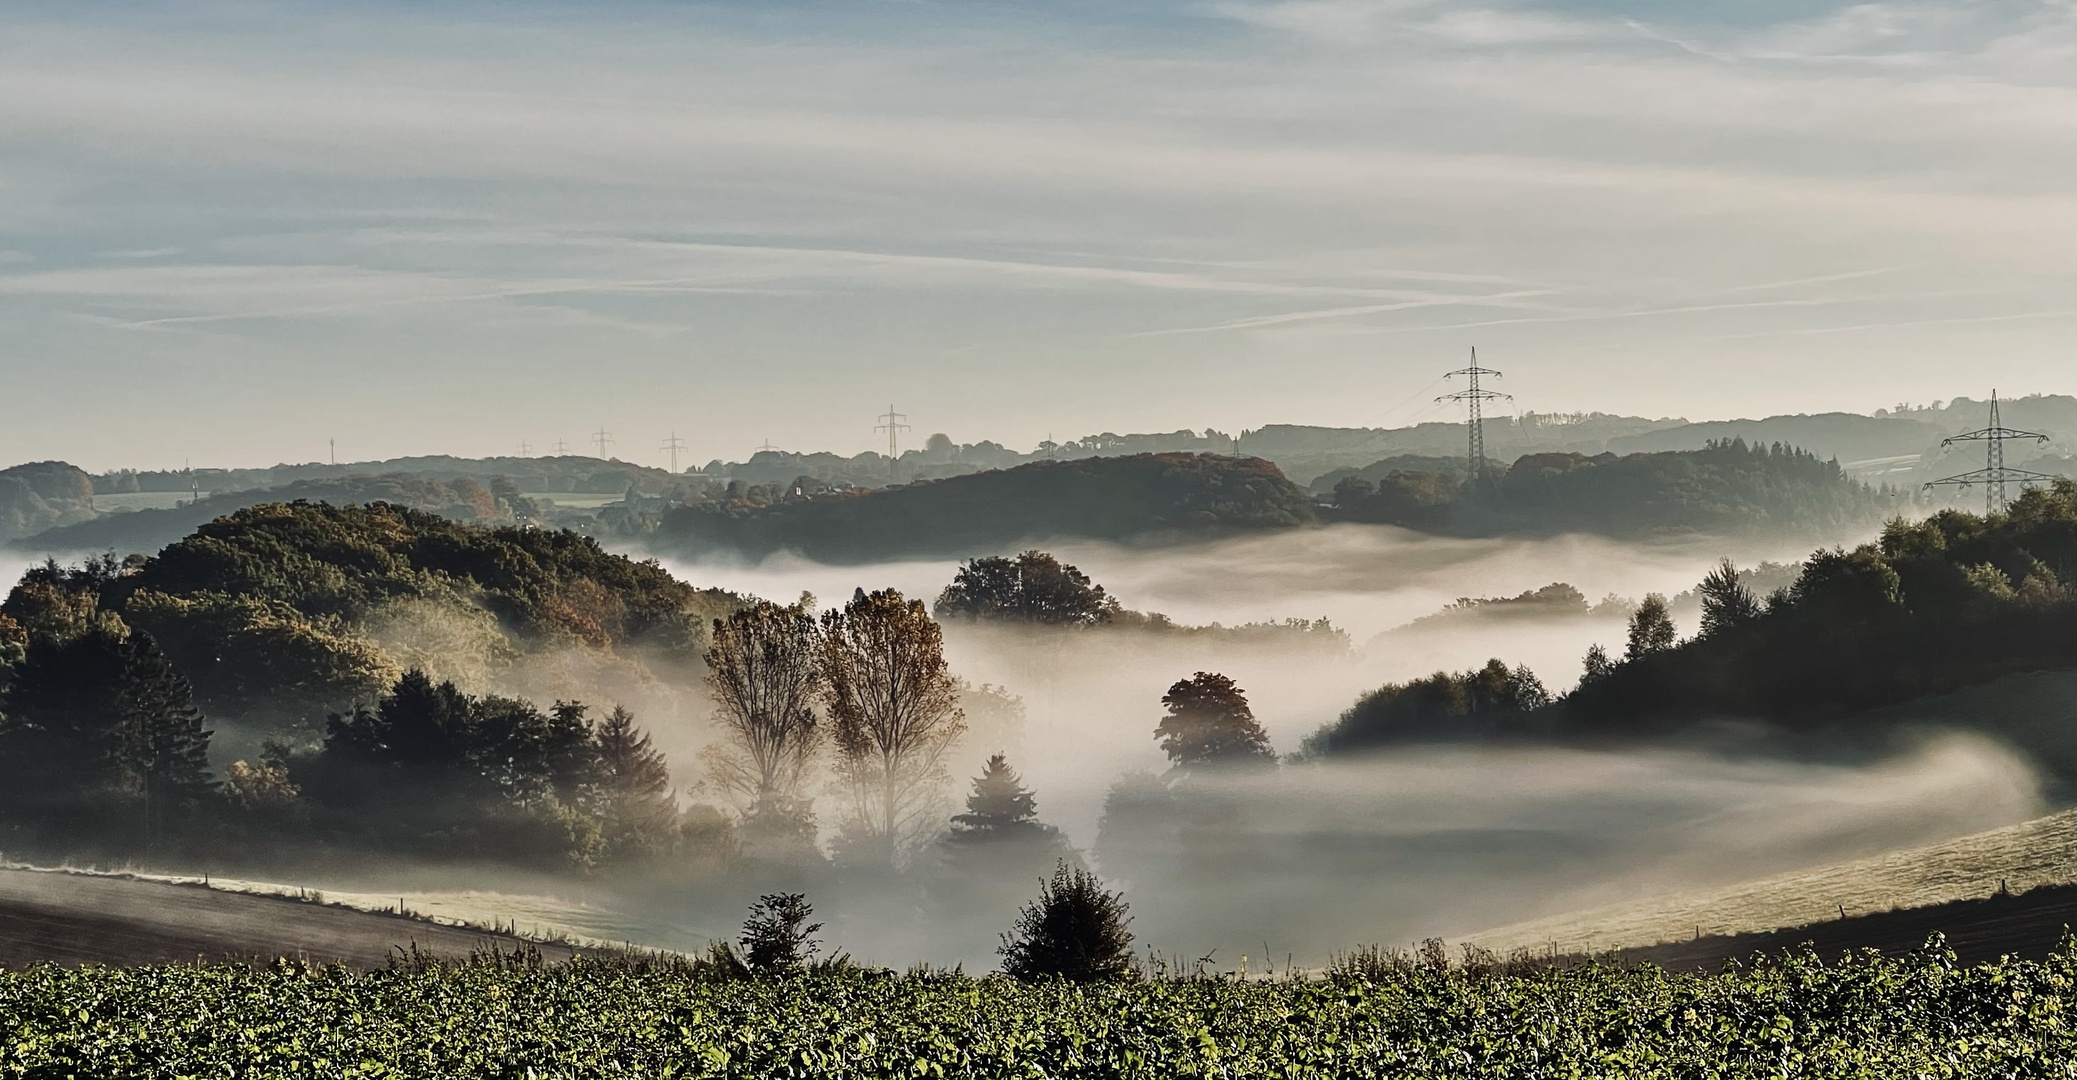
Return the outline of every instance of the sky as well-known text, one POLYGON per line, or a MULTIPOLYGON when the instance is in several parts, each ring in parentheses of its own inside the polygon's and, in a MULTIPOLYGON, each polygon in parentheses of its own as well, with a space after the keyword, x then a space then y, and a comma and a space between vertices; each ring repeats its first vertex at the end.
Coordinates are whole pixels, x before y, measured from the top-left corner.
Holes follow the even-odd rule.
POLYGON ((674 432, 692 461, 744 459, 758 444, 849 453, 886 445, 873 425, 890 404, 923 434, 1028 448, 1045 437, 1293 423, 1379 427, 1455 417, 1436 379, 1476 349, 1520 409, 1720 418, 2073 389, 2077 332, 2077 4, 2004 0, 1943 3, 1433 3, 1422 0, 904 0, 524 3, 13 3, 0 10, 0 462, 62 457, 92 469, 264 464, 431 453, 541 453, 609 431, 611 455, 658 465, 674 432))

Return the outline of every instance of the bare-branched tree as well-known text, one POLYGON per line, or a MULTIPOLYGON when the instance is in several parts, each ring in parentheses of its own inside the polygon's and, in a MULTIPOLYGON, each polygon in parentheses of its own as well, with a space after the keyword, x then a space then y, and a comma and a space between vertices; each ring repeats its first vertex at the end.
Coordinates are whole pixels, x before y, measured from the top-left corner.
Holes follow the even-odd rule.
POLYGON ((948 750, 965 729, 957 685, 944 660, 941 631, 920 601, 907 600, 894 589, 859 595, 843 609, 825 613, 822 621, 827 700, 838 757, 839 777, 851 801, 848 827, 854 841, 892 858, 937 829, 948 776, 943 761, 948 750))
POLYGON ((710 781, 738 803, 750 834, 812 841, 813 819, 802 787, 823 735, 815 706, 822 689, 820 636, 815 619, 802 605, 781 606, 761 601, 714 622, 710 646, 706 652, 707 680, 718 702, 716 717, 728 737, 702 753, 710 781))

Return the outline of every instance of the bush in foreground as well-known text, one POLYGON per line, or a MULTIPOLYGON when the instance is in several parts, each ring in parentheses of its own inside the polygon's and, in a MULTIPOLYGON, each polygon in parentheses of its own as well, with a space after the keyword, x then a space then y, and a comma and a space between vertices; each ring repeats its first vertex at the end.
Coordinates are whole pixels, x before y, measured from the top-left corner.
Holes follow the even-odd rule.
POLYGON ((1105 889, 1094 873, 1060 861, 1050 881, 1042 883, 1040 897, 1023 908, 1012 931, 1004 935, 1000 951, 1004 973, 1019 979, 1061 978, 1081 982, 1118 978, 1129 973, 1132 959, 1127 906, 1120 896, 1105 889))

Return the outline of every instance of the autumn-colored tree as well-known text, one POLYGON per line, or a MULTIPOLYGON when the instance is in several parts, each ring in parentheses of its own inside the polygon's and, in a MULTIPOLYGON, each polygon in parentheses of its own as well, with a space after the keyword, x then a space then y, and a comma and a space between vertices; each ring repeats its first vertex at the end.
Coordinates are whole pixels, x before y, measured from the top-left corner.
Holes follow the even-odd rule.
POLYGON ((854 841, 891 857, 938 828, 938 808, 947 777, 943 757, 966 727, 958 703, 958 686, 944 660, 941 630, 919 601, 907 600, 894 589, 859 595, 842 609, 828 612, 822 618, 826 699, 838 754, 839 775, 850 801, 848 828, 854 841))

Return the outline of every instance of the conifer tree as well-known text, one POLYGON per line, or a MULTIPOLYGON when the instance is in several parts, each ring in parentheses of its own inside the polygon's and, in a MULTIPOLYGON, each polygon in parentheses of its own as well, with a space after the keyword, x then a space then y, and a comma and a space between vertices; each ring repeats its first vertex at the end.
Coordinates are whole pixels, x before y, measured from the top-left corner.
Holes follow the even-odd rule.
POLYGON ((133 631, 125 645, 122 693, 125 727, 121 756, 123 765, 145 798, 147 816, 202 798, 215 788, 208 766, 209 741, 213 733, 203 727, 203 718, 193 704, 190 683, 173 668, 155 640, 144 631, 133 631))
POLYGON ((954 816, 951 837, 955 842, 985 842, 1031 834, 1047 828, 1036 820, 1036 799, 1000 752, 989 757, 982 773, 973 781, 972 790, 966 801, 966 812, 954 816))
POLYGON ((668 766, 663 754, 652 747, 649 736, 634 725, 634 716, 617 705, 596 730, 599 805, 609 846, 618 851, 652 849, 664 843, 678 814, 668 766))

